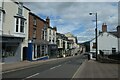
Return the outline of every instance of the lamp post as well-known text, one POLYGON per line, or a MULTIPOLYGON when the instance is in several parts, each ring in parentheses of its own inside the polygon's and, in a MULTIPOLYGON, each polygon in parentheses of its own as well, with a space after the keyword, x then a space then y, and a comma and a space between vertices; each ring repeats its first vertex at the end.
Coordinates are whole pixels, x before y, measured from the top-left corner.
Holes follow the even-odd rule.
POLYGON ((93 15, 94 14, 96 18, 96 25, 95 32, 96 44, 96 60, 98 60, 97 55, 98 51, 98 47, 97 36, 97 13, 89 13, 89 15, 93 15))

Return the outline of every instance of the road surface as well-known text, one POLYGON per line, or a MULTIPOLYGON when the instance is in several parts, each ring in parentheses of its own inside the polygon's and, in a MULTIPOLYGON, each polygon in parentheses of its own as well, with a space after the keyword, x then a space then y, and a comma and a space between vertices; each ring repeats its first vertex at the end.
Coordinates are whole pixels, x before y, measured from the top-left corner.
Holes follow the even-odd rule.
POLYGON ((61 59, 47 62, 41 64, 37 64, 37 65, 32 67, 19 70, 13 71, 7 73, 3 73, 2 75, 3 79, 8 78, 19 78, 23 80, 26 80, 32 78, 72 78, 77 71, 80 66, 87 58, 87 56, 83 55, 76 55, 78 56, 73 56, 73 57, 61 59))

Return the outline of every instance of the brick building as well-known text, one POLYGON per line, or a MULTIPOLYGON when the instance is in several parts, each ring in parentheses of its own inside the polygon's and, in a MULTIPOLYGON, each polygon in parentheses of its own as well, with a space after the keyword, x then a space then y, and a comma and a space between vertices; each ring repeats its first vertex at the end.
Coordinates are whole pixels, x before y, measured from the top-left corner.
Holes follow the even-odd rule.
POLYGON ((29 15, 29 32, 28 36, 29 34, 28 39, 29 41, 28 46, 29 44, 28 49, 28 55, 27 55, 29 60, 36 60, 41 59, 48 58, 47 54, 48 56, 48 49, 47 34, 47 30, 46 21, 45 21, 36 15, 30 12, 29 15))

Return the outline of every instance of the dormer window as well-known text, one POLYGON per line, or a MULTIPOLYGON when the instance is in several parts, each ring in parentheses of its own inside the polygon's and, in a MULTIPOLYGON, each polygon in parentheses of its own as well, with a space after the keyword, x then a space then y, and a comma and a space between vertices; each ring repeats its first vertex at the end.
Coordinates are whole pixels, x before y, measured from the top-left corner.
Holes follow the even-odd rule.
POLYGON ((21 3, 19 3, 18 11, 18 15, 21 16, 22 16, 23 12, 23 4, 21 3))

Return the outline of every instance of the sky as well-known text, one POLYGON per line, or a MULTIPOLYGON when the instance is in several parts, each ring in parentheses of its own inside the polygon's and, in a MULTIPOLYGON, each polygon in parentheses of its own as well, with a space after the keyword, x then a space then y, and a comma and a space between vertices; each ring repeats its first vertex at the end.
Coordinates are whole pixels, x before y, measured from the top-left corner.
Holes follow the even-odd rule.
POLYGON ((66 0, 59 2, 55 2, 55 0, 51 1, 53 2, 48 2, 45 0, 45 3, 44 1, 42 2, 36 1, 38 2, 31 1, 33 2, 25 2, 24 5, 28 7, 32 12, 36 14, 41 18, 45 20, 48 15, 50 19, 50 25, 52 26, 56 26, 57 28, 57 32, 60 33, 64 34, 70 32, 75 36, 77 36, 78 40, 79 44, 80 43, 91 40, 92 39, 95 37, 95 25, 96 27, 95 20, 95 14, 91 15, 89 15, 90 12, 95 13, 97 12, 98 32, 100 29, 100 32, 102 27, 101 27, 103 23, 106 23, 108 26, 108 31, 112 31, 117 29, 116 28, 118 24, 118 2, 113 2, 114 0, 110 1, 112 2, 107 2, 107 0, 105 0, 102 2, 95 2, 82 2, 84 1, 79 2, 75 1, 71 2, 67 0, 68 1, 64 2, 66 0))

